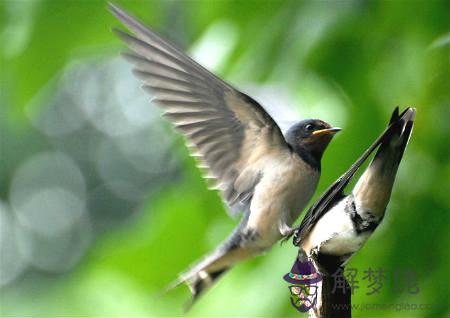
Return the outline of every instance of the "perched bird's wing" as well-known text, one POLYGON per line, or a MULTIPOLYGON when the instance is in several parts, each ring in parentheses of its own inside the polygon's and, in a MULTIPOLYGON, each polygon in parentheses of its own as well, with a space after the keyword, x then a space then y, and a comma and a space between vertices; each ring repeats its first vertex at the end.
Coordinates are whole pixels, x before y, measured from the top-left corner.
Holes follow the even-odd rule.
POLYGON ((299 227, 295 231, 294 244, 297 245, 300 241, 310 230, 316 223, 329 209, 332 206, 340 199, 344 196, 344 189, 359 168, 367 159, 371 154, 391 133, 410 108, 407 109, 399 115, 398 106, 394 111, 392 115, 388 126, 385 130, 363 154, 350 168, 327 189, 307 212, 299 227))
POLYGON ((261 176, 261 171, 251 165, 269 151, 279 149, 287 150, 288 146, 278 126, 266 111, 253 99, 237 90, 211 73, 194 61, 179 49, 162 38, 116 6, 110 4, 109 7, 113 14, 129 28, 135 35, 130 34, 117 30, 118 35, 127 43, 132 52, 124 55, 134 66, 134 72, 144 83, 143 87, 155 97, 154 102, 165 110, 164 116, 172 122, 178 130, 182 132, 196 149, 195 156, 199 157, 202 168, 206 168, 210 174, 206 177, 215 181, 214 187, 220 190, 224 199, 230 207, 241 210, 248 206, 255 187, 261 176))

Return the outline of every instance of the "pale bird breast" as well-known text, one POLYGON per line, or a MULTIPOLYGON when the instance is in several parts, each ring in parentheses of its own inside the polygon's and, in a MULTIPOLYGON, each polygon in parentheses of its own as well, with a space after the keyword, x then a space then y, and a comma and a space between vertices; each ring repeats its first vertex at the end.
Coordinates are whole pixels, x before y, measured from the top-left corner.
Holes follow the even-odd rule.
POLYGON ((287 223, 292 223, 296 220, 314 193, 316 189, 319 178, 319 172, 312 169, 300 159, 295 156, 284 156, 277 159, 273 160, 264 169, 267 173, 265 176, 265 190, 273 196, 273 200, 277 202, 277 207, 285 213, 287 223))
POLYGON ((289 216, 288 220, 293 221, 300 212, 312 195, 316 187, 319 175, 318 172, 311 169, 304 163, 291 156, 287 153, 273 153, 269 156, 267 156, 258 163, 262 173, 262 178, 256 187, 251 205, 251 213, 249 223, 255 222, 259 223, 259 215, 263 213, 265 222, 276 224, 275 220, 279 218, 282 213, 289 216))
MULTIPOLYGON (((312 169, 303 161, 296 156, 292 158, 292 167, 290 172, 292 175, 292 182, 291 189, 292 190, 288 191, 292 201, 294 205, 292 209, 302 209, 307 203, 314 193, 317 187, 320 175, 319 171, 312 169)), ((301 211, 294 211, 298 214, 301 211)))
POLYGON ((367 239, 369 233, 365 233, 358 235, 355 230, 353 222, 350 216, 345 210, 349 197, 346 199, 342 200, 323 216, 318 221, 309 234, 302 243, 302 248, 310 255, 311 250, 316 248, 324 253, 336 255, 343 255, 355 252, 362 246, 367 239))

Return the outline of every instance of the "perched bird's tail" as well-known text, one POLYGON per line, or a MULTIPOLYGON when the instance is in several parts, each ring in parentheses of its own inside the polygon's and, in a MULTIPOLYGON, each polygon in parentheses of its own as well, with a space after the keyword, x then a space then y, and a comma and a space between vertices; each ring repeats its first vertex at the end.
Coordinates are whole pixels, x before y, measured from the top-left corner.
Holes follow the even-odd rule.
MULTIPOLYGON (((372 165, 377 161, 390 161, 385 158, 392 158, 392 165, 397 169, 405 150, 411 135, 416 112, 415 108, 408 107, 402 114, 398 115, 398 108, 393 112, 390 122, 393 126, 391 133, 387 136, 385 141, 381 145, 375 156, 372 165)), ((397 171, 393 171, 394 175, 397 171)))
POLYGON ((216 249, 185 272, 179 275, 179 279, 168 286, 167 290, 170 290, 185 283, 189 288, 192 294, 192 299, 186 306, 185 310, 189 310, 189 309, 203 292, 209 288, 228 270, 237 262, 244 260, 256 254, 254 249, 242 245, 244 239, 239 226, 227 240, 220 245, 216 249))
POLYGON ((374 214, 383 215, 390 198, 391 193, 399 165, 412 132, 416 112, 414 108, 407 108, 400 116, 397 108, 392 115, 390 123, 392 127, 390 134, 386 135, 372 161, 369 166, 359 180, 353 192, 358 202, 364 207, 372 211, 374 214))

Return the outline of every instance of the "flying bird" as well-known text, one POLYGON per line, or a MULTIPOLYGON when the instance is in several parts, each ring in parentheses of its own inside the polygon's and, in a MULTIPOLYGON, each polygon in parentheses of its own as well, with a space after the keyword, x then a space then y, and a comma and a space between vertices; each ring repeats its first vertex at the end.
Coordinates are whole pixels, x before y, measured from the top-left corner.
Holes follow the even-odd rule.
POLYGON ((230 214, 243 213, 240 223, 228 238, 206 257, 180 276, 177 284, 186 283, 190 288, 194 300, 208 287, 237 262, 266 251, 281 238, 292 233, 292 225, 315 191, 319 179, 321 158, 331 139, 340 129, 318 119, 308 119, 295 124, 283 135, 278 125, 259 103, 205 69, 172 44, 149 29, 115 5, 109 4, 110 11, 135 35, 115 30, 132 51, 123 55, 134 65, 134 74, 143 81, 143 87, 154 97, 153 102, 165 110, 164 117, 173 123, 176 129, 184 135, 198 158, 200 167, 207 170, 207 177, 214 181, 214 188, 219 190, 224 201, 228 206, 230 214))
POLYGON ((383 219, 391 194, 398 168, 412 132, 416 112, 414 108, 407 108, 400 116, 397 107, 392 115, 389 125, 384 132, 351 167, 348 171, 332 184, 307 212, 299 227, 294 232, 294 244, 300 247, 304 252, 299 255, 304 255, 313 260, 322 272, 332 274, 340 267, 346 264, 352 255, 360 249, 383 219), (354 187, 350 194, 344 195, 344 189, 360 166, 378 146, 378 149, 373 159, 354 187))

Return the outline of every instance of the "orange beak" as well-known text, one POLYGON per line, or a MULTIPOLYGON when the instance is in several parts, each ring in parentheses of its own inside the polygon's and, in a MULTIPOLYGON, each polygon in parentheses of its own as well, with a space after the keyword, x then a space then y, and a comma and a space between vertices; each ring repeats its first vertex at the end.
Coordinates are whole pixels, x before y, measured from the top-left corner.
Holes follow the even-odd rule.
POLYGON ((314 131, 312 134, 314 136, 331 135, 333 135, 342 130, 341 128, 337 127, 331 127, 333 128, 328 128, 314 131))

